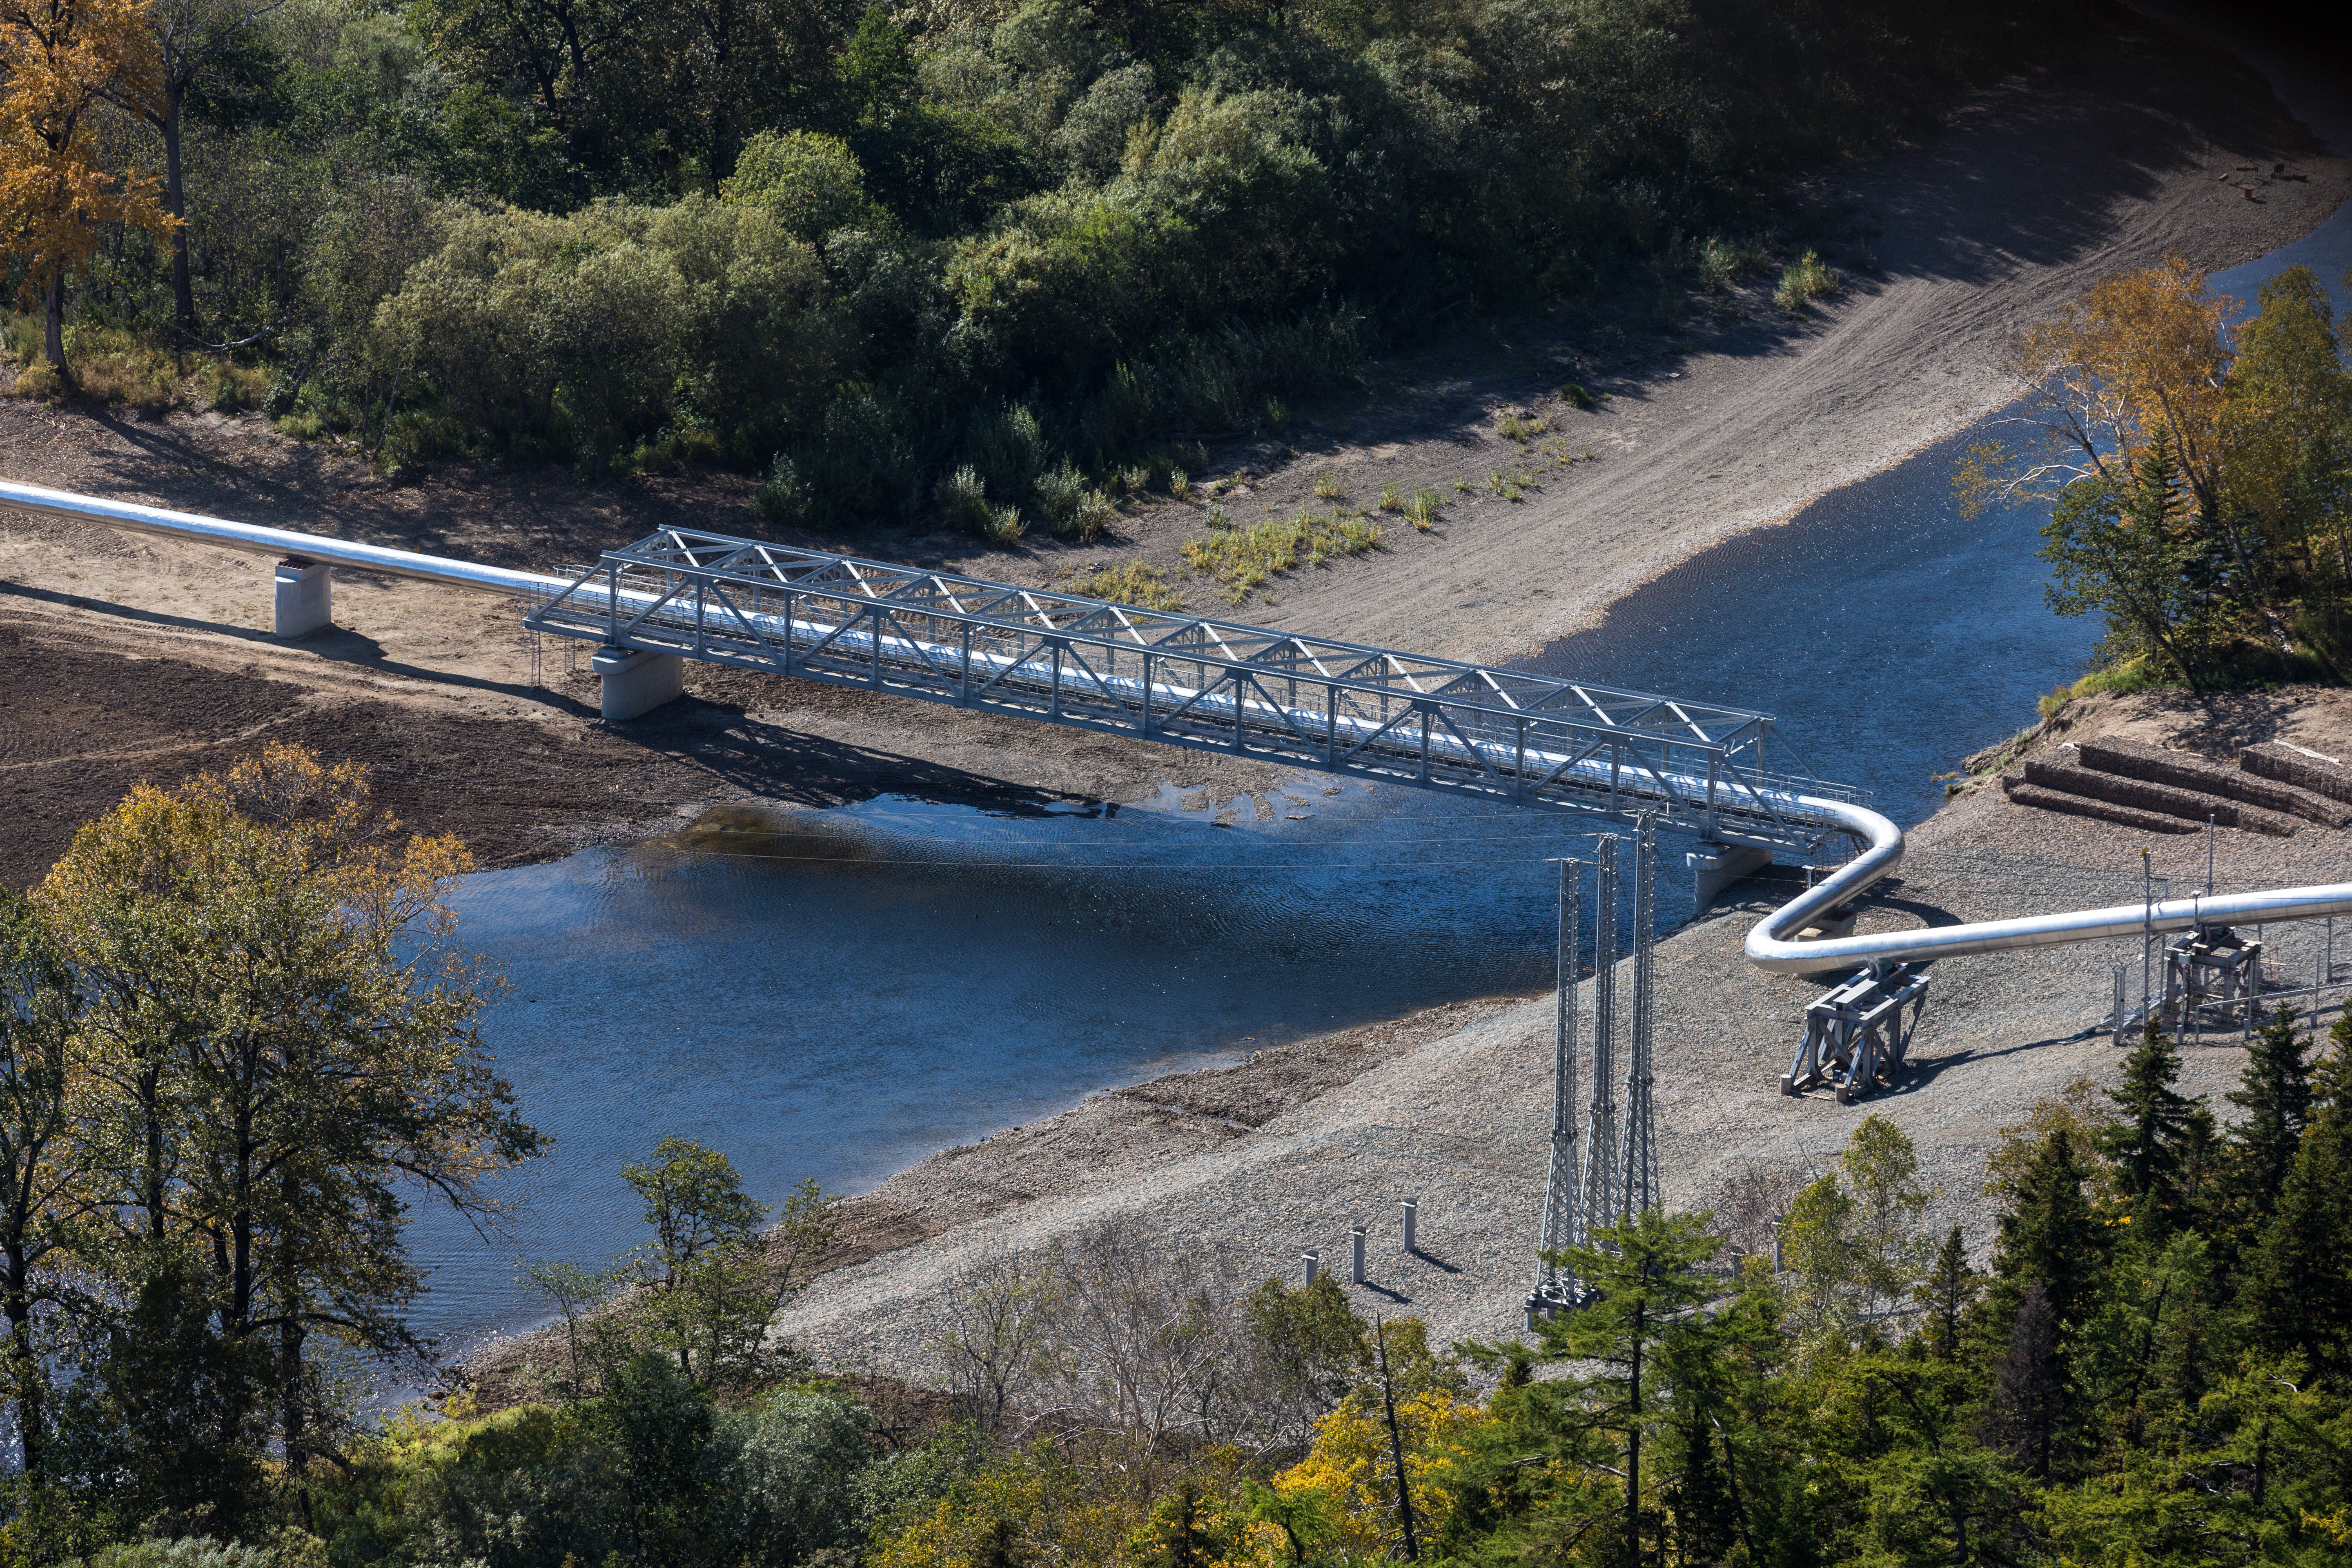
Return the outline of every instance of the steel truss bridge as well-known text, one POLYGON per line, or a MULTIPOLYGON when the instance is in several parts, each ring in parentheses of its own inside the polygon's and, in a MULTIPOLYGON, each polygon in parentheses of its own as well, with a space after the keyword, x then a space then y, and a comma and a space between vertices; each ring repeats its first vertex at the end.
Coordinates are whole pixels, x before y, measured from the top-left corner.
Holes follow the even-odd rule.
POLYGON ((1843 826, 1822 811, 1826 803, 1860 805, 1861 793, 1768 769, 1775 725, 1765 714, 706 532, 669 529, 524 590, 528 627, 616 648, 752 668, 1187 747, 1605 818, 1630 826, 1647 814, 1658 828, 1721 843, 1811 854, 1843 826))

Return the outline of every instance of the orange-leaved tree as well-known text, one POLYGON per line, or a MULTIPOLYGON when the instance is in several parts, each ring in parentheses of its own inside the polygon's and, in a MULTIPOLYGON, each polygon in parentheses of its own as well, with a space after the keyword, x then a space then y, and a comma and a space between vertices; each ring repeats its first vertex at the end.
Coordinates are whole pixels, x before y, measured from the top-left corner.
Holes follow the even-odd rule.
POLYGON ((177 224, 158 204, 156 181, 135 171, 101 168, 90 118, 102 94, 147 95, 160 86, 161 60, 148 21, 146 0, 0 0, 0 233, 24 266, 24 289, 41 298, 46 311, 45 356, 52 371, 64 372, 63 318, 67 276, 97 248, 100 225, 123 222, 165 235, 177 224))

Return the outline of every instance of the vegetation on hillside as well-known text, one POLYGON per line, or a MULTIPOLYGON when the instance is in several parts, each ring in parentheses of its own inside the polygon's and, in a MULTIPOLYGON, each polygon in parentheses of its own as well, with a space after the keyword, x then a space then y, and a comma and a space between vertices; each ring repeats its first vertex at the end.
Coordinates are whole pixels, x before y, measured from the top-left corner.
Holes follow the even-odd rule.
MULTIPOLYGON (((112 205, 84 205, 66 251, 38 249, 34 218, 15 215, 10 278, 60 311, 46 369, 30 320, 11 331, 31 391, 62 396, 73 382, 156 403, 194 384, 222 405, 257 401, 296 430, 349 432, 390 466, 438 453, 569 461, 583 472, 700 457, 763 470, 762 510, 780 521, 928 516, 1002 541, 1024 524, 1082 531, 1088 492, 1157 447, 1280 421, 1283 401, 1353 372, 1371 344, 1414 326, 1605 290, 1644 310, 1769 264, 1772 201, 1793 172, 1923 127, 1962 85, 2048 50, 2091 18, 2002 3, 1926 9, 1888 0, 1469 0, 933 4, 892 11, 813 0, 102 0, 147 26, 108 57, 79 142, 112 205)), ((1809 251, 1783 287, 1797 309, 1836 281, 1809 251)), ((21 52, 41 26, 42 7, 0 14, 0 47, 21 52)), ((0 134, 8 182, 49 155, 21 135, 0 134)))
POLYGON ((1964 508, 2029 500, 2053 507, 2041 555, 2054 568, 2049 603, 2063 616, 2101 615, 2108 626, 2081 691, 2180 681, 2197 689, 2306 678, 2339 682, 2352 676, 2352 360, 2325 286, 2306 267, 2288 268, 2261 286, 2257 309, 2241 318, 2240 302, 2210 291, 2205 277, 2175 258, 2161 267, 2116 275, 2094 286, 2064 317, 2032 326, 2021 341, 2016 369, 2029 391, 2022 441, 1988 441, 1970 449, 1957 476, 1964 508))

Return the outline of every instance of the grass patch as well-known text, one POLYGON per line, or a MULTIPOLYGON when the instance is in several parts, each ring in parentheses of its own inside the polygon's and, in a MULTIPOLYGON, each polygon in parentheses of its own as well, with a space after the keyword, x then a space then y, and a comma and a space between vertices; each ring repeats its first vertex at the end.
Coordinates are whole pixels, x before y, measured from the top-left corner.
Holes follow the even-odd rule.
POLYGON ((17 395, 56 402, 70 395, 152 414, 179 406, 235 412, 260 406, 268 392, 271 373, 223 356, 170 349, 131 329, 69 322, 64 334, 68 374, 61 379, 44 362, 42 318, 13 312, 0 327, 0 341, 21 368, 13 386, 17 395))
POLYGON ((1184 542, 1181 552, 1187 568, 1214 579, 1227 601, 1239 605, 1273 577, 1304 565, 1319 565, 1336 558, 1364 553, 1381 548, 1381 529, 1365 520, 1338 515, 1323 518, 1302 507, 1293 518, 1271 520, 1245 528, 1223 527, 1205 538, 1184 542))
POLYGON ((1439 519, 1439 498, 1434 490, 1420 489, 1404 507, 1403 515, 1418 531, 1428 532, 1439 519))
POLYGON ((1313 492, 1318 499, 1328 501, 1335 501, 1345 499, 1344 489, 1329 470, 1322 470, 1317 475, 1313 487, 1313 492))
POLYGON ((1507 439, 1524 445, 1549 429, 1549 423, 1542 418, 1513 411, 1504 413, 1498 423, 1498 434, 1507 439))
POLYGON ((1802 313, 1811 300, 1834 296, 1839 290, 1839 279, 1816 251, 1807 250, 1783 272, 1773 296, 1776 305, 1795 313, 1802 313))
POLYGON ((1132 562, 1119 567, 1104 567, 1070 578, 1067 586, 1071 593, 1163 613, 1180 612, 1183 607, 1181 592, 1168 582, 1160 568, 1140 562, 1132 562))
POLYGON ((1379 503, 1380 509, 1382 512, 1395 513, 1402 511, 1405 505, 1400 485, 1391 479, 1383 485, 1379 503))
POLYGON ((1580 384, 1571 382, 1563 384, 1556 390, 1556 396, 1580 411, 1590 411, 1597 407, 1599 397, 1580 384))

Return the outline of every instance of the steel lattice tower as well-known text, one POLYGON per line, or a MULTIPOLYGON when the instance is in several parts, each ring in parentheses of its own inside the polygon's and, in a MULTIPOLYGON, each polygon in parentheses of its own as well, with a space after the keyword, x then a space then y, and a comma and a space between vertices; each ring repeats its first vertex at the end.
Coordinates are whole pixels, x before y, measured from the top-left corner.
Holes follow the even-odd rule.
POLYGON ((1617 836, 1602 835, 1597 845, 1592 1094, 1586 1128, 1582 1170, 1591 1174, 1582 1188, 1582 1233, 1587 1240, 1616 1221, 1619 1214, 1620 1185, 1613 1178, 1619 1165, 1616 1109, 1613 1101, 1614 1054, 1614 981, 1617 954, 1617 836))
POLYGON ((1653 1114, 1654 1058, 1652 1021, 1656 845, 1654 818, 1645 813, 1637 826, 1633 940, 1633 997, 1622 1156, 1622 1215, 1634 1217, 1661 1202, 1653 1114))
MULTIPOLYGON (((1559 924, 1556 971, 1555 1110, 1546 1200, 1539 1243, 1540 1253, 1550 1254, 1584 1244, 1583 1205, 1576 1134, 1577 1050, 1576 986, 1580 943, 1581 863, 1567 858, 1559 864, 1559 924)), ((1562 1301, 1574 1293, 1575 1280, 1565 1270, 1545 1258, 1538 1267, 1538 1292, 1549 1285, 1562 1301)))

